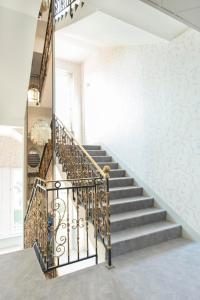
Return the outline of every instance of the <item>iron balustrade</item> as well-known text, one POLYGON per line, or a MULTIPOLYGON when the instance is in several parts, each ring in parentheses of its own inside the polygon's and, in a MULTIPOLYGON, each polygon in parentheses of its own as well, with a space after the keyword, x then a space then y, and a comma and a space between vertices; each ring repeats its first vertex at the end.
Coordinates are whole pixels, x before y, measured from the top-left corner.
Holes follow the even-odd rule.
POLYGON ((45 144, 42 156, 40 161, 39 172, 39 177, 45 180, 49 170, 53 156, 53 150, 52 139, 48 141, 49 142, 45 144))
POLYGON ((55 0, 54 7, 54 16, 56 19, 60 17, 62 18, 63 16, 68 14, 69 13, 72 18, 73 16, 73 11, 77 9, 79 5, 83 6, 83 1, 79 0, 55 0))
POLYGON ((44 181, 37 177, 33 194, 29 204, 25 220, 25 248, 35 247, 39 261, 44 272, 48 272, 63 266, 88 259, 95 258, 98 264, 97 237, 97 204, 96 190, 99 184, 98 179, 90 179, 86 178, 81 180, 82 184, 76 182, 76 180, 44 181), (93 234, 89 234, 89 226, 93 226, 93 234))
POLYGON ((46 31, 44 45, 42 57, 40 72, 39 85, 40 96, 41 96, 43 89, 44 83, 47 73, 48 64, 50 52, 50 47, 52 42, 53 30, 53 6, 54 0, 50 1, 50 5, 48 18, 46 31))
MULTIPOLYGON (((66 265, 91 258, 95 258, 98 264, 98 258, 97 239, 100 237, 105 247, 108 265, 111 266, 111 246, 110 223, 109 182, 109 167, 104 167, 103 171, 83 147, 74 138, 57 118, 55 117, 53 121, 53 148, 67 176, 67 180, 46 181, 40 178, 37 178, 33 187, 24 222, 25 226, 25 248, 35 247, 37 255, 44 272, 50 271, 66 265)), ((48 166, 50 154, 42 157, 48 161, 43 165, 48 166)), ((46 172, 46 167, 44 167, 44 171, 46 172)))
POLYGON ((110 218, 110 212, 109 189, 109 177, 110 167, 105 165, 103 171, 99 166, 83 147, 78 142, 67 129, 62 123, 61 121, 54 117, 54 137, 55 151, 60 163, 63 167, 63 169, 66 173, 68 179, 76 178, 78 181, 79 177, 81 183, 81 178, 99 178, 101 183, 97 187, 97 192, 96 190, 98 205, 98 235, 101 239, 104 245, 107 252, 108 265, 111 266, 111 241, 110 218))

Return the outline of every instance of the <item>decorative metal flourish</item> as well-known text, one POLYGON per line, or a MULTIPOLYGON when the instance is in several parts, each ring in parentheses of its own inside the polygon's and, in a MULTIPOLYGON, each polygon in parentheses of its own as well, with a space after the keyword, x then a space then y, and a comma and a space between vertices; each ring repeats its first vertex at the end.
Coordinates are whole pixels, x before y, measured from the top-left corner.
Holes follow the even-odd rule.
POLYGON ((62 229, 65 229, 67 226, 66 221, 65 223, 64 218, 66 211, 66 204, 64 200, 60 198, 57 198, 52 200, 51 205, 51 215, 54 221, 50 229, 51 234, 50 245, 54 246, 55 250, 54 256, 62 256, 65 252, 65 246, 64 246, 67 240, 66 235, 65 233, 64 235, 62 229))
POLYGON ((77 221, 77 219, 73 219, 72 222, 74 225, 72 225, 72 229, 77 229, 77 227, 82 228, 84 227, 84 223, 83 225, 84 219, 83 218, 79 218, 77 221))

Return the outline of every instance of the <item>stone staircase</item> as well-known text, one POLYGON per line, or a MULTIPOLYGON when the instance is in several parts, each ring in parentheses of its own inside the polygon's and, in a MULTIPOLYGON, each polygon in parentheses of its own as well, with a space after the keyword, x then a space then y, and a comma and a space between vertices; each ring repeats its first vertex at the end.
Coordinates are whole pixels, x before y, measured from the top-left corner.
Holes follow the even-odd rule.
POLYGON ((153 198, 143 195, 143 188, 134 185, 134 179, 128 176, 125 170, 120 168, 119 163, 113 162, 112 157, 107 155, 106 151, 102 150, 101 146, 93 145, 84 145, 84 147, 102 169, 105 165, 109 165, 111 169, 109 182, 110 184, 110 194, 111 216, 111 230, 112 252, 113 257, 135 250, 150 246, 169 240, 180 237, 182 229, 180 225, 171 222, 167 220, 167 213, 164 209, 156 207, 153 198))

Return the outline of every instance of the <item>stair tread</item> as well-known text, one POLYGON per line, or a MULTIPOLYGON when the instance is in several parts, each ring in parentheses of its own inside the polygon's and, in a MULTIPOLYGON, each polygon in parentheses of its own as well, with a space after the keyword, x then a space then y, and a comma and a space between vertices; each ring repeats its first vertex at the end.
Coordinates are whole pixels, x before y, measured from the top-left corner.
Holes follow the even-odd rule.
POLYGON ((140 209, 138 210, 132 211, 120 213, 114 214, 110 217, 111 222, 116 222, 128 219, 132 219, 133 218, 151 214, 158 213, 166 212, 166 210, 164 209, 153 207, 151 208, 140 209))
POLYGON ((115 205, 127 203, 136 201, 151 200, 153 199, 153 197, 145 196, 134 196, 136 197, 132 197, 122 198, 110 200, 110 205, 115 205))
POLYGON ((95 155, 91 155, 93 159, 94 158, 95 158, 99 157, 97 158, 101 157, 103 158, 107 157, 112 158, 112 156, 106 155, 97 155, 99 156, 95 155))
POLYGON ((109 181, 115 181, 120 180, 133 179, 132 177, 124 176, 125 177, 121 177, 109 178, 109 181))
POLYGON ((114 187, 109 189, 110 192, 114 191, 123 190, 136 189, 140 189, 143 187, 135 186, 130 185, 132 186, 127 186, 123 187, 125 186, 119 187, 114 187))
MULTIPOLYGON (((119 163, 111 161, 107 162, 108 161, 104 162, 98 162, 98 164, 117 164, 119 163)), ((118 168, 117 170, 119 170, 118 168)))
POLYGON ((111 172, 121 171, 125 171, 125 169, 118 168, 118 169, 111 170, 111 172))
MULTIPOLYGON (((125 174, 124 178, 125 176, 126 178, 126 171, 125 170, 118 167, 117 169, 111 169, 110 171, 110 175, 115 172, 124 172, 125 174)), ((113 178, 113 177, 109 177, 112 178, 113 178)), ((114 178, 115 178, 116 177, 114 177, 114 178)))
POLYGON ((181 225, 166 221, 162 221, 164 222, 157 222, 144 225, 133 228, 131 228, 124 230, 119 231, 112 233, 112 244, 113 244, 124 241, 134 239, 138 237, 139 237, 151 234, 152 233, 164 231, 164 230, 169 229, 180 227, 180 226, 181 225))

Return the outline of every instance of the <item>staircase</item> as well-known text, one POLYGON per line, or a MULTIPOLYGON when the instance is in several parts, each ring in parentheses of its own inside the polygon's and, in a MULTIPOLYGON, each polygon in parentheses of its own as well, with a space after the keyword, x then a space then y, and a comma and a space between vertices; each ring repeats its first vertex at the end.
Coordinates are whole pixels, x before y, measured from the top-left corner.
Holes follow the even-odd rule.
POLYGON ((112 256, 117 256, 128 252, 157 244, 169 240, 180 237, 182 229, 180 225, 167 221, 167 213, 164 209, 156 207, 153 198, 143 195, 143 188, 134 185, 134 179, 128 176, 125 170, 120 168, 119 164, 113 161, 111 156, 107 155, 106 151, 102 150, 101 146, 93 145, 85 145, 84 147, 102 169, 106 164, 111 167, 109 184, 110 188, 110 194, 111 218, 110 216, 111 228, 112 256))

